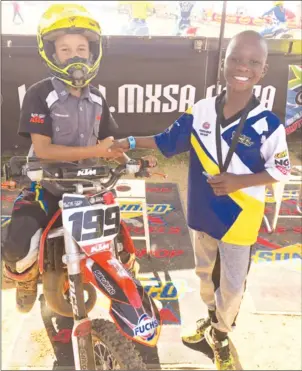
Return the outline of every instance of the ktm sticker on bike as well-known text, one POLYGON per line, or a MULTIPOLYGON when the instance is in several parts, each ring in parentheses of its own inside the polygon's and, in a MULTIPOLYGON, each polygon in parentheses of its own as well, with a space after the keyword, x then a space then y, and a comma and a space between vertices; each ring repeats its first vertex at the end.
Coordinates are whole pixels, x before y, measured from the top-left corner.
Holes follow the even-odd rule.
POLYGON ((157 319, 149 317, 148 314, 144 313, 139 319, 137 326, 133 329, 134 335, 136 337, 140 337, 146 341, 150 341, 154 338, 157 333, 157 329, 159 325, 157 319))

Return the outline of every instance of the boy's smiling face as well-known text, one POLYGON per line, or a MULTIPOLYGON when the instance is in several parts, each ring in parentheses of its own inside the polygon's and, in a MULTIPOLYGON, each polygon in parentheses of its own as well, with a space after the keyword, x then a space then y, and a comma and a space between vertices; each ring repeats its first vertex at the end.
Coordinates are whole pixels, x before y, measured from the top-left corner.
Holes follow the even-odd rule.
POLYGON ((266 63, 267 55, 267 47, 264 41, 259 38, 261 37, 252 33, 243 33, 234 37, 231 41, 227 49, 224 65, 224 76, 228 87, 235 91, 241 91, 252 90, 253 88, 266 73, 268 66, 266 63))
POLYGON ((58 37, 55 41, 55 45, 56 55, 61 64, 66 64, 67 60, 77 56, 82 58, 89 59, 89 43, 86 37, 80 34, 65 34, 58 37))

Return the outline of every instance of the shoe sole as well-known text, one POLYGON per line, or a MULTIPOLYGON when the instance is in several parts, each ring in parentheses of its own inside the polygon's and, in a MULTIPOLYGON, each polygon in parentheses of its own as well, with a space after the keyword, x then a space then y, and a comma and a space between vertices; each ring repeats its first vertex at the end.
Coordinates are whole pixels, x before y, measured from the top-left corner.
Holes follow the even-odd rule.
POLYGON ((196 341, 187 340, 183 338, 182 337, 182 341, 188 344, 197 344, 201 342, 202 340, 203 342, 204 337, 204 335, 200 340, 196 341))
POLYGON ((204 340, 205 334, 204 332, 202 336, 201 334, 201 338, 197 341, 189 340, 185 340, 185 339, 183 336, 182 339, 185 343, 192 344, 197 344, 204 340))

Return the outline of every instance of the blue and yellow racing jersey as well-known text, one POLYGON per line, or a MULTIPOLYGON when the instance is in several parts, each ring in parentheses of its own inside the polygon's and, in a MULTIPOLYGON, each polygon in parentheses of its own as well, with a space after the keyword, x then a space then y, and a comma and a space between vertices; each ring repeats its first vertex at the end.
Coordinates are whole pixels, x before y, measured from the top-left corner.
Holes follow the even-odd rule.
MULTIPOLYGON (((188 110, 165 131, 155 136, 156 144, 165 157, 169 157, 183 152, 190 151, 190 159, 188 185, 188 203, 187 214, 189 227, 195 230, 202 231, 217 239, 227 243, 241 245, 250 245, 256 242, 259 229, 263 218, 265 202, 265 186, 255 186, 242 189, 224 196, 216 196, 203 173, 204 171, 211 175, 219 174, 217 155, 215 131, 217 114, 217 107, 216 100, 220 97, 214 97, 201 100, 188 110)), ((259 103, 249 112, 234 153, 228 168, 228 173, 239 174, 255 174, 265 170, 277 181, 285 180, 289 175, 290 167, 285 129, 278 117, 259 103)), ((221 128, 221 142, 223 163, 231 144, 233 135, 237 128, 240 118, 236 115, 233 122, 221 128)))

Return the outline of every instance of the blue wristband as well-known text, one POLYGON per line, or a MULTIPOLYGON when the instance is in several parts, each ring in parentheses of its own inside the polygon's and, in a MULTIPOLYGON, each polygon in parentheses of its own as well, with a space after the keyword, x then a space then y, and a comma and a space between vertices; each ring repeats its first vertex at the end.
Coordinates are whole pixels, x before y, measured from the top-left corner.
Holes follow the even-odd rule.
POLYGON ((136 147, 136 141, 134 137, 132 136, 130 136, 127 138, 128 140, 130 148, 129 146, 130 149, 135 149, 136 147))

